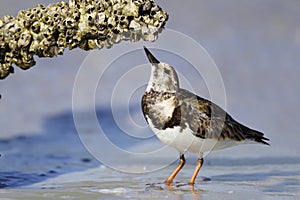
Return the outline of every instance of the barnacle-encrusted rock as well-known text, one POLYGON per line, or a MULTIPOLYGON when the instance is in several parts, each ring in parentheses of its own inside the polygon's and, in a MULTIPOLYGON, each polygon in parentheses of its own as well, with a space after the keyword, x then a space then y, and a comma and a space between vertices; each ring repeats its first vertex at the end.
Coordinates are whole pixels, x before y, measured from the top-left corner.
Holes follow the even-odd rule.
POLYGON ((73 49, 78 47, 85 50, 89 50, 103 47, 110 48, 113 44, 118 43, 123 40, 128 40, 134 42, 142 39, 148 41, 155 41, 159 33, 164 26, 168 18, 167 13, 160 8, 153 0, 69 0, 69 3, 61 2, 47 6, 38 5, 34 8, 25 11, 23 10, 19 12, 17 17, 5 16, 0 19, 0 79, 4 79, 8 74, 13 72, 12 63, 23 69, 27 69, 36 64, 33 57, 35 55, 41 57, 51 57, 63 54, 65 48, 73 49))

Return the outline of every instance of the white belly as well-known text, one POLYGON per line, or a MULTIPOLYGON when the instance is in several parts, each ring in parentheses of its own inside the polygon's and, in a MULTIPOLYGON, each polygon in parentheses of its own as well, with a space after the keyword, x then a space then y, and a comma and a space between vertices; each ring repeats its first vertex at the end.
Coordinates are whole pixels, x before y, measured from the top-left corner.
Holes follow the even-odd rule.
POLYGON ((199 137, 197 137, 193 134, 192 130, 187 127, 181 131, 179 126, 177 126, 173 128, 168 128, 164 130, 160 130, 156 129, 149 118, 148 119, 149 125, 150 127, 159 139, 164 143, 172 147, 176 148, 179 152, 184 153, 188 151, 189 152, 198 153, 209 152, 209 151, 221 149, 234 146, 239 144, 240 143, 230 139, 227 139, 219 141, 216 139, 203 139, 199 137))

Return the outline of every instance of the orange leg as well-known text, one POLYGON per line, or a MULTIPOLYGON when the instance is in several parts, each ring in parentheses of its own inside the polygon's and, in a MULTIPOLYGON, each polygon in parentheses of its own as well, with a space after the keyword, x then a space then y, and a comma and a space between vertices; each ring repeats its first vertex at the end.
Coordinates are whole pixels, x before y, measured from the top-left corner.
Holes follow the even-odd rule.
POLYGON ((185 158, 183 154, 180 154, 180 161, 177 167, 173 172, 168 178, 165 182, 166 185, 170 185, 175 177, 178 173, 183 167, 185 164, 185 158))
POLYGON ((198 174, 198 173, 200 170, 203 164, 204 160, 203 158, 199 158, 196 163, 196 167, 192 176, 189 182, 190 185, 194 185, 195 180, 198 174))

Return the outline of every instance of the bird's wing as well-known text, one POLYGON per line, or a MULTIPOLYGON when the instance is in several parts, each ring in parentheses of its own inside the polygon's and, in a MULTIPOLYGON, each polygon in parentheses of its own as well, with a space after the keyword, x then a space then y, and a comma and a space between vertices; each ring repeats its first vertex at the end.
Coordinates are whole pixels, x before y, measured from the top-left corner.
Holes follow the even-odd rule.
MULTIPOLYGON (((237 141, 242 141, 248 139, 265 144, 269 144, 263 140, 268 140, 267 138, 263 137, 263 133, 253 130, 241 124, 235 120, 227 113, 222 108, 208 100, 198 96, 184 89, 180 89, 178 99, 179 97, 179 104, 175 111, 180 109, 181 126, 188 126, 192 130, 194 135, 201 138, 212 138, 221 140, 228 138, 237 141)), ((176 115, 178 119, 179 110, 176 115)))

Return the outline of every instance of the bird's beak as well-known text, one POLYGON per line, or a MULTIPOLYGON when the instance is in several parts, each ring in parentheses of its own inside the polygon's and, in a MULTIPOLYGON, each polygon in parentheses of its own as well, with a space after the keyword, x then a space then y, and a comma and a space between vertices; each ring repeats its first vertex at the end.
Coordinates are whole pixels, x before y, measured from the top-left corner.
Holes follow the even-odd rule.
POLYGON ((161 62, 155 58, 148 49, 144 46, 144 49, 147 56, 151 64, 157 64, 161 62))

